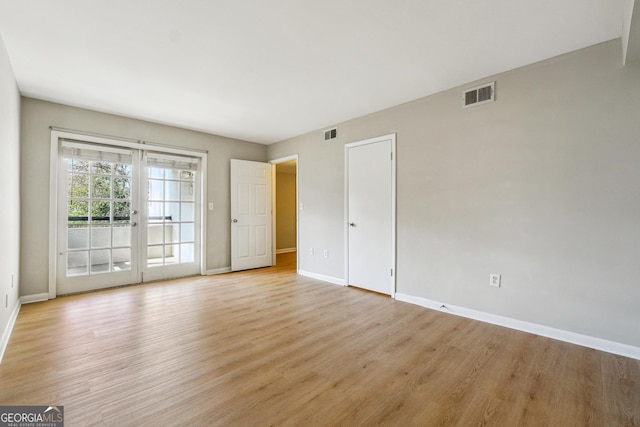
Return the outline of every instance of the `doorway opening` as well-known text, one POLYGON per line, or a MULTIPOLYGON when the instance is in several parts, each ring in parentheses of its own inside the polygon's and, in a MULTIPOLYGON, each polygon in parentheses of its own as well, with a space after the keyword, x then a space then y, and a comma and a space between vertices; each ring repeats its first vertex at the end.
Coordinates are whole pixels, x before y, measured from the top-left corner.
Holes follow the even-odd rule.
POLYGON ((273 241, 275 266, 284 267, 288 266, 297 270, 298 262, 297 250, 298 245, 298 161, 297 155, 272 161, 274 172, 274 198, 274 226, 273 241))

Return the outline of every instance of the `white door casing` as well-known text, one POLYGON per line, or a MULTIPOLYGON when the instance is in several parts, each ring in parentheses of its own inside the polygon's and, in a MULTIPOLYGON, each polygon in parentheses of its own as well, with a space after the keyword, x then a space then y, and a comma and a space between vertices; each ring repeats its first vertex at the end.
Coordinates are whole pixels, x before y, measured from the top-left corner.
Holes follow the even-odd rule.
POLYGON ((231 270, 235 271, 270 266, 272 265, 272 202, 271 181, 272 164, 266 163, 231 159, 231 270))
MULTIPOLYGON (((299 186, 298 177, 299 159, 297 154, 290 156, 274 159, 269 162, 272 166, 272 236, 277 235, 276 224, 277 209, 276 202, 276 165, 294 160, 296 161, 296 170, 295 174, 296 178, 295 187, 296 213, 296 270, 300 264, 300 252, 298 249, 300 246, 300 232, 299 227, 300 215, 298 203, 299 199, 299 186)), ((276 238, 272 238, 272 265, 276 265, 276 238)))
POLYGON ((346 219, 347 251, 346 274, 347 284, 385 294, 395 296, 395 134, 345 145, 346 181, 346 219))

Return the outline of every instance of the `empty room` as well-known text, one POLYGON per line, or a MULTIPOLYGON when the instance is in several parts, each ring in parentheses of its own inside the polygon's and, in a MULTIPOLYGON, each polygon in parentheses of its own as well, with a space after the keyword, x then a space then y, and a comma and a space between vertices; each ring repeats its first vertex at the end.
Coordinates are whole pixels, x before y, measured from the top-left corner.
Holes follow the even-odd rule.
POLYGON ((640 5, 631 0, 334 1, 156 1, 0 0, 0 241, 4 245, 0 262, 0 425, 350 426, 356 425, 431 426, 640 426, 640 5))

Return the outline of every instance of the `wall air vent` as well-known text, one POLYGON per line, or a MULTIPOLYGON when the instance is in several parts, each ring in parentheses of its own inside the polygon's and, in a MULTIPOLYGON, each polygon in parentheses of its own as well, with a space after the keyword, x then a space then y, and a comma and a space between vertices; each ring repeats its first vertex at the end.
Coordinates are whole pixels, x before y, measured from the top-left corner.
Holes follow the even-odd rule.
POLYGON ((329 141, 334 139, 337 138, 337 127, 333 127, 335 128, 328 129, 324 131, 324 141, 329 141))
POLYGON ((486 103, 495 101, 495 81, 490 83, 464 91, 463 96, 463 108, 480 105, 486 103))

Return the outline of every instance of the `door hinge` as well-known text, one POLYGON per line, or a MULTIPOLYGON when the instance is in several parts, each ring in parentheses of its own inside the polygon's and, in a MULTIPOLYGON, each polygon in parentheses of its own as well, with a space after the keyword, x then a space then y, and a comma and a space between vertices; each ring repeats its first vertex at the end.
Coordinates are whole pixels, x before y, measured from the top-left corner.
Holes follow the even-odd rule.
POLYGON ((390 155, 390 159, 393 160, 393 152, 391 152, 390 155))
POLYGON ((393 277, 393 269, 390 269, 391 277, 393 277))

